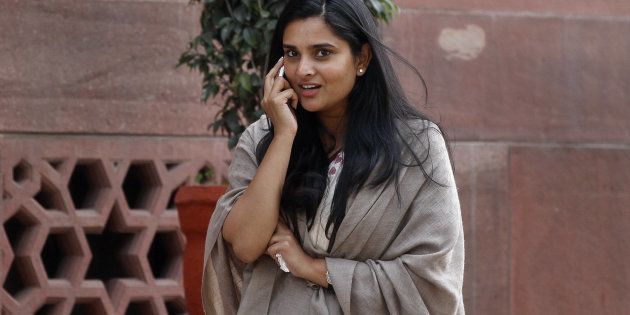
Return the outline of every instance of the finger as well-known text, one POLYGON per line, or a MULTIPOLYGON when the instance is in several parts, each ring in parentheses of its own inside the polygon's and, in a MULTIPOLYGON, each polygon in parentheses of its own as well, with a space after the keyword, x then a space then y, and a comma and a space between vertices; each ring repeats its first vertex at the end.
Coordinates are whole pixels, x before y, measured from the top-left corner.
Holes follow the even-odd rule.
POLYGON ((274 234, 269 241, 267 247, 271 246, 280 241, 280 239, 278 235, 274 234))
POLYGON ((285 216, 283 215, 281 216, 279 216, 278 221, 279 222, 286 224, 285 216))
POLYGON ((276 82, 273 87, 270 95, 266 96, 267 100, 262 102, 262 106, 264 111, 268 114, 272 111, 269 107, 277 103, 284 105, 288 104, 290 99, 293 101, 291 97, 297 97, 297 95, 289 86, 287 81, 282 78, 278 78, 280 79, 275 81, 281 80, 287 83, 288 89, 280 91, 275 91, 276 82))
POLYGON ((283 219, 279 219, 276 226, 275 231, 278 231, 281 226, 286 226, 286 224, 283 219))
POLYGON ((297 106, 299 101, 297 93, 293 90, 290 90, 293 92, 291 98, 291 105, 294 110, 297 110, 297 106))
MULTIPOLYGON (((276 234, 281 235, 288 235, 293 236, 293 233, 290 228, 286 224, 279 222, 276 228, 276 234)), ((296 96, 291 96, 294 97, 296 96)), ((293 94, 295 94, 294 92, 293 94)))
POLYGON ((274 234, 268 243, 268 246, 281 242, 286 242, 290 241, 293 236, 291 235, 293 234, 274 234))
POLYGON ((276 97, 281 103, 286 105, 287 104, 289 103, 289 100, 293 101, 292 98, 293 96, 294 98, 297 94, 291 89, 287 89, 278 93, 276 97))
POLYGON ((281 77, 277 77, 272 84, 271 90, 270 91, 270 95, 274 95, 282 90, 291 89, 291 87, 289 83, 285 78, 281 77))
POLYGON ((269 95, 268 94, 271 90, 271 88, 277 76, 279 69, 283 64, 284 57, 281 57, 274 66, 270 70, 265 77, 265 84, 264 89, 265 95, 269 95))
POLYGON ((284 250, 288 249, 289 245, 288 242, 279 242, 268 247, 267 251, 268 255, 274 258, 275 258, 275 255, 279 253, 282 254, 284 250))
MULTIPOLYGON (((288 225, 286 223, 279 221, 277 225, 277 227, 284 228, 284 229, 288 229, 288 225)), ((296 95, 298 94, 293 93, 296 95)))
POLYGON ((280 57, 276 63, 269 71, 266 76, 268 78, 274 79, 278 74, 278 72, 280 68, 284 63, 284 58, 282 57, 280 57))

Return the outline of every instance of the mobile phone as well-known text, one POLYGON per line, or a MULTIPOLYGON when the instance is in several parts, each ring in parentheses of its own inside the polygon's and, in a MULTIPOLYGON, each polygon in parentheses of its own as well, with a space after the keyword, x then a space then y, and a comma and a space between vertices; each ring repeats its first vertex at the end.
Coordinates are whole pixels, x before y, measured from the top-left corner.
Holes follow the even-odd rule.
POLYGON ((286 80, 285 74, 285 70, 284 66, 282 66, 279 71, 279 72, 278 76, 281 77, 285 78, 286 80))
MULTIPOLYGON (((285 72, 285 67, 283 66, 279 69, 278 73, 278 77, 284 77, 282 78, 286 79, 285 72)), ((291 106, 290 107, 291 99, 289 99, 287 103, 287 104, 290 108, 291 106)))

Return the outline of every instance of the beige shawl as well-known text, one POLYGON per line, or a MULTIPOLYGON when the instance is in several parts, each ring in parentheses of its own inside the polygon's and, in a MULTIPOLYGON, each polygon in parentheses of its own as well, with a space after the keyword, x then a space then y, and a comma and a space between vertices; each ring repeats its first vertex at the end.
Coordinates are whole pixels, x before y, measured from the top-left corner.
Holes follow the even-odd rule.
MULTIPOLYGON (((459 201, 447 150, 441 132, 434 124, 418 120, 410 123, 418 137, 409 133, 408 141, 413 139, 412 149, 421 157, 425 157, 428 146, 430 155, 424 166, 434 179, 446 187, 427 181, 419 167, 403 167, 400 176, 400 200, 393 184, 363 189, 349 200, 347 213, 338 231, 337 238, 330 254, 317 250, 306 236, 306 220, 300 220, 298 227, 304 241, 303 249, 314 257, 325 257, 334 290, 326 289, 281 271, 273 260, 265 255, 249 265, 242 265, 230 251, 230 247, 221 236, 222 225, 231 207, 247 187, 257 170, 255 150, 257 144, 266 132, 267 124, 264 116, 243 133, 235 150, 232 163, 229 169, 229 186, 227 192, 219 201, 208 228, 205 251, 205 263, 202 290, 203 307, 207 314, 435 314, 464 314, 462 291, 464 264, 464 240, 459 201), (417 133, 428 124, 429 128, 422 134, 417 133)), ((408 151, 403 157, 411 161, 408 151)))

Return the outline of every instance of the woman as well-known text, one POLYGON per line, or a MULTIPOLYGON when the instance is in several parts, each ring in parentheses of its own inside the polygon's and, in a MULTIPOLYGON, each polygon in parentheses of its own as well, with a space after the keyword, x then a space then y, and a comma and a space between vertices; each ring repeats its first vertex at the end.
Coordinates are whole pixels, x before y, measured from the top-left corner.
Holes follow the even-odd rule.
POLYGON ((208 230, 202 294, 206 313, 217 314, 428 314, 464 314, 462 291, 464 257, 464 241, 459 203, 446 143, 438 127, 414 109, 405 98, 386 53, 386 48, 379 40, 376 26, 368 9, 361 0, 303 0, 289 2, 280 17, 271 45, 270 64, 274 64, 265 77, 263 107, 267 115, 247 128, 241 137, 230 166, 228 191, 218 202, 208 230))

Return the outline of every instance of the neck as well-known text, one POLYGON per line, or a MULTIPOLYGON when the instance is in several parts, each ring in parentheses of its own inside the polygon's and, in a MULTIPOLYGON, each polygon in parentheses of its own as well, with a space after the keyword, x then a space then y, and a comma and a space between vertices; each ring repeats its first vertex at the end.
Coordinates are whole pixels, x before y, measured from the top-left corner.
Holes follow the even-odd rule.
POLYGON ((324 129, 325 134, 321 135, 324 146, 330 152, 335 152, 339 150, 344 145, 344 141, 346 132, 346 120, 344 114, 338 115, 333 115, 319 114, 318 118, 321 124, 324 129), (334 137, 334 143, 332 142, 333 140, 330 136, 334 137))

